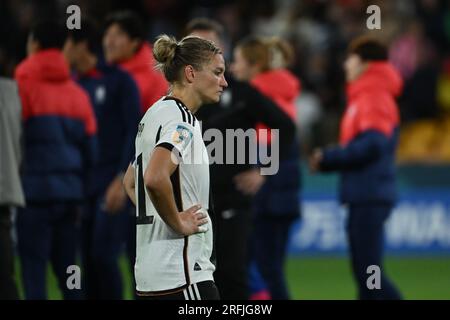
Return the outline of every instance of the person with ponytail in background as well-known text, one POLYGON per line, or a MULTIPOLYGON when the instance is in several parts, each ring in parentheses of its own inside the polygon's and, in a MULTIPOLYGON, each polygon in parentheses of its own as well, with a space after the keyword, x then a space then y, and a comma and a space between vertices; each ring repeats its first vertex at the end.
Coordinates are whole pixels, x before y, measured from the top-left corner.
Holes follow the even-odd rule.
MULTIPOLYGON (((289 231, 293 223, 299 218, 300 210, 299 192, 301 185, 299 160, 300 156, 298 142, 294 140, 287 154, 280 162, 279 171, 274 175, 266 177, 265 183, 256 194, 254 200, 254 218, 252 247, 255 264, 268 288, 272 299, 283 300, 289 299, 289 294, 283 271, 287 248, 289 231)), ((288 43, 279 38, 248 37, 238 43, 234 51, 234 61, 231 68, 235 77, 240 80, 247 81, 264 95, 272 99, 294 122, 296 117, 296 108, 294 102, 299 95, 301 86, 298 78, 289 71, 287 67, 293 56, 291 48, 288 43)), ((266 134, 259 129, 270 129, 261 124, 257 124, 259 148, 271 148, 271 134, 266 134)), ((244 173, 236 178, 238 187, 246 192, 252 192, 252 182, 250 177, 244 173)))
MULTIPOLYGON (((211 161, 211 191, 215 214, 215 240, 217 256, 217 266, 214 276, 222 300, 247 300, 254 297, 254 282, 248 278, 249 263, 249 241, 252 225, 251 221, 253 197, 264 183, 266 177, 260 174, 261 167, 247 159, 243 162, 223 163, 211 161), (251 186, 244 188, 238 183, 245 176, 246 181, 251 181, 251 186)), ((202 127, 204 134, 210 130, 219 130, 224 137, 223 154, 228 154, 227 147, 233 138, 227 138, 227 132, 240 130, 247 132, 254 129, 258 123, 264 123, 269 127, 279 129, 278 146, 281 156, 285 155, 289 149, 295 135, 295 124, 272 100, 261 93, 246 81, 238 81, 229 72, 226 75, 228 86, 223 93, 223 97, 219 103, 205 105, 196 113, 196 117, 202 122, 202 127)), ((213 41, 224 53, 226 49, 226 39, 223 26, 216 21, 205 18, 195 18, 187 24, 185 34, 198 36, 213 41)), ((235 156, 246 155, 252 156, 252 148, 249 143, 241 149, 236 148, 235 156)), ((255 298, 268 297, 267 291, 265 295, 258 294, 255 298)), ((212 143, 205 139, 205 144, 212 143)))

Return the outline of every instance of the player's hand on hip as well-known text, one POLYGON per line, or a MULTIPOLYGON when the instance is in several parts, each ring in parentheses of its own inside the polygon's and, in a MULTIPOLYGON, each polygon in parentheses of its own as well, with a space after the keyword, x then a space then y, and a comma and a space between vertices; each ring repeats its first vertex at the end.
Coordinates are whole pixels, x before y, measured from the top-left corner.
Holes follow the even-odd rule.
POLYGON ((208 231, 208 227, 206 225, 208 222, 208 214, 204 212, 200 211, 202 205, 195 205, 180 213, 181 227, 182 228, 181 233, 186 236, 192 235, 192 234, 204 232, 208 231))

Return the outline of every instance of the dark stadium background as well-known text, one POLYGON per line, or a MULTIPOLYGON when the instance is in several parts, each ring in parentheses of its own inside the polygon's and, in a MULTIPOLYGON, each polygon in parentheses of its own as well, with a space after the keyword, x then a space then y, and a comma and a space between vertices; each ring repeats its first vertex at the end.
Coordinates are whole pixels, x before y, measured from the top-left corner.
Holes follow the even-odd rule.
MULTIPOLYGON (((400 200, 386 227, 387 271, 407 299, 450 299, 450 1, 428 0, 367 1, 359 0, 318 1, 314 0, 231 1, 145 0, 128 2, 111 0, 81 1, 57 1, 1 0, 0 5, 0 76, 11 77, 15 66, 24 58, 27 33, 35 19, 46 17, 67 17, 66 8, 73 3, 80 6, 82 15, 87 14, 100 21, 111 11, 128 8, 136 11, 145 19, 148 29, 148 38, 151 42, 160 33, 180 35, 184 24, 192 18, 200 16, 213 17, 225 25, 228 49, 246 34, 280 35, 290 40, 296 49, 295 62, 291 69, 302 79, 303 91, 298 103, 300 134, 304 158, 315 147, 336 143, 339 120, 345 105, 342 63, 346 47, 352 37, 367 32, 391 44, 390 59, 400 69, 405 79, 405 89, 400 101, 402 121, 398 159, 400 200), (381 8, 381 30, 369 31, 366 26, 366 8, 374 3, 381 8)), ((357 296, 351 275, 344 234, 344 213, 336 203, 337 176, 310 176, 304 163, 303 170, 303 221, 292 230, 289 260, 287 266, 289 286, 295 299, 353 299, 357 296)), ((54 276, 49 268, 49 298, 61 299, 54 276)), ((122 259, 121 264, 127 284, 131 282, 126 261, 122 259)), ((132 297, 130 285, 125 285, 127 299, 132 297)))

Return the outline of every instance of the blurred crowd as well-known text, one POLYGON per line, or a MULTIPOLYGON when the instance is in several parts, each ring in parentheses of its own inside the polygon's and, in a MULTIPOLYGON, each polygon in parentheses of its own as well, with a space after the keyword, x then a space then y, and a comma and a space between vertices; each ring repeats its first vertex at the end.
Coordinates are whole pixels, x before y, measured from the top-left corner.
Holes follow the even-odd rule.
MULTIPOLYGON (((22 275, 27 298, 44 297, 45 285, 35 273, 44 274, 48 254, 60 279, 67 275, 61 265, 73 265, 78 242, 79 202, 84 204, 82 249, 87 286, 86 297, 121 299, 123 290, 117 260, 125 243, 131 270, 135 259, 135 210, 127 201, 122 187, 123 173, 134 156, 132 151, 138 123, 144 112, 167 91, 167 83, 153 67, 152 44, 158 35, 165 33, 177 37, 192 34, 220 43, 228 68, 229 95, 217 106, 196 114, 206 127, 254 128, 260 125, 281 129, 280 150, 285 149, 278 175, 265 180, 250 167, 211 166, 212 190, 216 190, 214 206, 219 218, 218 259, 226 262, 216 275, 224 297, 247 280, 247 249, 258 267, 250 277, 262 275, 273 299, 289 299, 283 276, 288 230, 300 213, 301 173, 298 159, 310 157, 310 171, 344 171, 343 203, 354 203, 350 210, 350 243, 364 246, 352 247, 353 256, 368 252, 382 256, 382 248, 372 245, 369 232, 362 232, 366 219, 357 219, 371 209, 373 220, 367 225, 377 243, 396 196, 394 154, 396 149, 398 117, 393 93, 390 103, 378 97, 379 83, 393 81, 400 111, 400 125, 397 161, 403 163, 450 164, 450 1, 428 0, 369 1, 363 0, 295 0, 233 1, 143 0, 127 3, 117 0, 79 1, 57 0, 5 0, 0 3, 0 77, 16 78, 21 96, 25 132, 24 181, 25 198, 6 199, 1 213, 4 243, 9 242, 10 205, 24 206, 17 219, 19 251, 22 261, 22 275), (34 26, 38 21, 57 18, 63 24, 73 14, 66 9, 75 3, 81 10, 81 19, 90 18, 78 33, 49 25, 34 26), (352 93, 351 82, 359 79, 358 85, 376 84, 370 100, 352 93), (370 30, 367 21, 371 14, 366 11, 370 4, 380 7, 380 29, 370 30), (382 146, 375 162, 361 170, 362 163, 373 156, 374 146, 382 146), (358 104, 365 119, 340 121, 352 118, 352 106, 358 104), (349 45, 361 35, 368 35, 376 40, 349 45), (257 241, 249 249, 244 246, 251 232, 257 241), (391 112, 380 117, 376 111, 388 106, 391 112), (37 268, 36 252, 46 254, 37 268), (339 140, 340 130, 342 148, 328 149, 339 140), (189 23, 200 17, 210 18, 209 22, 189 23), (386 133, 390 140, 375 133, 369 129, 386 133), (352 70, 359 70, 354 80, 349 77, 352 70), (47 243, 56 243, 51 254, 47 243), (231 277, 240 273, 244 281, 231 277), (89 96, 94 113, 87 102, 89 96), (82 196, 85 186, 88 197, 82 196), (59 80, 67 85, 58 87, 59 80), (379 78, 380 69, 386 73, 379 78)), ((19 173, 20 152, 17 148, 2 152, 19 173)), ((19 134, 20 124, 3 117, 1 129, 19 134)), ((364 258, 354 260, 360 283, 365 284, 364 258)), ((2 78, 2 92, 13 95, 12 82, 2 78)), ((76 298, 71 291, 63 291, 64 298, 76 298)), ((5 187, 15 197, 23 192, 5 187)), ((6 98, 11 106, 20 104, 12 98, 6 98)), ((390 298, 401 297, 392 288, 390 298)), ((19 181, 18 175, 8 180, 19 181)))
POLYGON ((102 21, 109 12, 129 8, 139 13, 146 23, 148 40, 152 43, 158 34, 164 33, 181 35, 186 22, 199 15, 215 19, 225 25, 225 38, 226 56, 231 58, 231 47, 246 34, 277 35, 289 40, 295 48, 295 59, 291 69, 302 81, 303 94, 297 102, 300 133, 305 151, 310 151, 316 146, 335 142, 341 114, 345 105, 344 75, 342 65, 348 43, 356 35, 368 33, 390 44, 390 60, 400 71, 405 81, 404 92, 400 99, 402 126, 398 156, 400 162, 446 163, 450 161, 450 38, 450 2, 442 0, 419 0, 377 1, 355 0, 322 1, 314 0, 266 0, 257 2, 248 0, 220 1, 198 0, 194 1, 182 0, 144 0, 129 2, 115 0, 83 1, 52 0, 42 1, 18 0, 5 0, 0 3, 0 75, 11 77, 15 66, 24 58, 27 33, 37 18, 54 17, 67 17, 66 8, 72 4, 80 5, 81 13, 102 21), (368 30, 366 24, 368 14, 365 9, 374 3, 381 8, 381 30, 368 30))

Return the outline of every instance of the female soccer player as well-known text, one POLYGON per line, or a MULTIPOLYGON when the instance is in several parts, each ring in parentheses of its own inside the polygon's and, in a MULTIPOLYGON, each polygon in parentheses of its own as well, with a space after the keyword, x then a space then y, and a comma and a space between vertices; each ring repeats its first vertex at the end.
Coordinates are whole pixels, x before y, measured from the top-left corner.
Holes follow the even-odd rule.
POLYGON ((130 165, 124 178, 124 184, 128 195, 137 208, 137 252, 135 267, 136 288, 138 296, 153 299, 174 299, 183 300, 218 299, 219 295, 213 280, 213 273, 215 269, 213 253, 213 232, 209 212, 209 165, 207 151, 202 138, 200 125, 194 114, 202 104, 218 102, 227 83, 224 77, 225 65, 221 51, 213 42, 192 36, 185 37, 180 41, 162 34, 154 44, 153 54, 160 68, 171 86, 169 95, 158 100, 146 113, 140 122, 136 142, 136 155, 134 163, 130 165))

